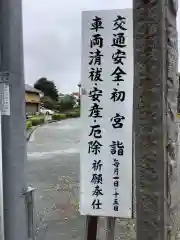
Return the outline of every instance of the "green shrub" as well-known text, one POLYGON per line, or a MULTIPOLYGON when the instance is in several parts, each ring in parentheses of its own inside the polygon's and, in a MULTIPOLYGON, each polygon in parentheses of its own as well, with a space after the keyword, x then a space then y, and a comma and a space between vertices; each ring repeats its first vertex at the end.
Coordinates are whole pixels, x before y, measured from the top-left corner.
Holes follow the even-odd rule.
POLYGON ((75 118, 80 117, 80 111, 72 111, 74 112, 69 112, 62 114, 58 113, 60 114, 57 113, 52 115, 52 120, 60 121, 61 120, 69 118, 75 118))
POLYGON ((35 126, 43 124, 45 120, 44 117, 38 116, 34 117, 33 117, 29 120, 32 122, 32 126, 35 126))
POLYGON ((52 116, 52 120, 54 120, 59 121, 67 118, 67 114, 53 114, 52 116))
POLYGON ((80 117, 80 111, 74 111, 72 112, 71 112, 67 114, 69 116, 67 117, 74 118, 80 117))
POLYGON ((32 126, 32 122, 29 120, 27 120, 26 123, 26 128, 27 130, 31 128, 32 126))

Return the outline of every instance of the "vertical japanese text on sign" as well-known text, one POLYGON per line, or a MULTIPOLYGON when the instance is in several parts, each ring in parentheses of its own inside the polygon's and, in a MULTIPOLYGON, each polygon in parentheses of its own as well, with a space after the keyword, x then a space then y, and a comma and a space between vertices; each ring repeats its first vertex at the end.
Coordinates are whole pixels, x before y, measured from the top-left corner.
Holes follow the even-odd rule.
POLYGON ((80 205, 80 214, 102 216, 127 217, 131 217, 132 191, 132 123, 133 89, 133 38, 132 9, 125 9, 123 10, 97 11, 91 11, 83 12, 82 27, 83 31, 82 52, 82 86, 87 94, 82 95, 81 113, 83 137, 82 136, 81 159, 81 177, 80 182, 81 186, 80 205), (131 71, 126 70, 131 69, 131 71))

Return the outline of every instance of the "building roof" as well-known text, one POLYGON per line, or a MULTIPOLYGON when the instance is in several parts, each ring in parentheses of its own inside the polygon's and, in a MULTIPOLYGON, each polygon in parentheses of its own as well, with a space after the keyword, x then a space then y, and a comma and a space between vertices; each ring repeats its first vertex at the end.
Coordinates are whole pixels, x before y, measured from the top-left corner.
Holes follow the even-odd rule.
POLYGON ((79 92, 74 92, 73 91, 72 96, 79 96, 79 92))
POLYGON ((41 91, 36 89, 31 86, 27 84, 25 84, 25 90, 26 92, 37 93, 41 93, 41 91))

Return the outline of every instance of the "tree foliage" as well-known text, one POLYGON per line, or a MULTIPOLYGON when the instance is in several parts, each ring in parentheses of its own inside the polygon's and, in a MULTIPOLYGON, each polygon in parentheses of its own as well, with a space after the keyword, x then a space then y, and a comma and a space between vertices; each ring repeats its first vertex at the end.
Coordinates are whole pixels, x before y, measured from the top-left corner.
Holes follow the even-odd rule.
POLYGON ((57 105, 57 110, 60 112, 67 111, 73 109, 73 108, 75 104, 75 98, 71 95, 66 95, 62 98, 61 99, 57 105))
POLYGON ((34 85, 34 89, 35 88, 43 92, 45 94, 43 95, 50 98, 54 101, 57 102, 59 97, 59 94, 56 86, 54 82, 49 80, 46 79, 48 78, 43 78, 45 77, 38 79, 34 85))
POLYGON ((53 110, 56 108, 56 102, 54 102, 51 98, 47 96, 43 96, 41 99, 42 104, 44 107, 45 108, 53 110))

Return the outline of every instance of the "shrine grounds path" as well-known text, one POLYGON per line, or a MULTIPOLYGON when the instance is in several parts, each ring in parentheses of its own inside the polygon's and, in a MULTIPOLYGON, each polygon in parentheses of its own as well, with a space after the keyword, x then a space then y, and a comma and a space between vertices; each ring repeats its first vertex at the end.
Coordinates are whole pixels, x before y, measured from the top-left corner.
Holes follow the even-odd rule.
MULTIPOLYGON (((33 132, 27 146, 28 154, 28 159, 26 168, 27 180, 29 185, 36 188, 35 197, 36 225, 36 234, 37 240, 69 240, 73 239, 80 240, 85 240, 85 234, 86 224, 85 217, 79 215, 78 209, 79 201, 79 190, 80 158, 79 154, 80 140, 80 127, 81 129, 80 119, 70 119, 64 121, 43 125, 33 132)), ((116 229, 117 239, 126 240, 134 240, 132 228, 132 223, 121 222, 121 224, 118 223, 116 229)), ((105 226, 104 219, 100 218, 99 239, 104 239, 105 231, 105 226)))

